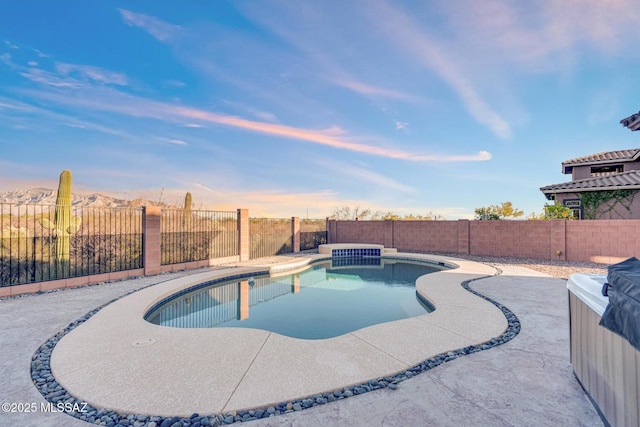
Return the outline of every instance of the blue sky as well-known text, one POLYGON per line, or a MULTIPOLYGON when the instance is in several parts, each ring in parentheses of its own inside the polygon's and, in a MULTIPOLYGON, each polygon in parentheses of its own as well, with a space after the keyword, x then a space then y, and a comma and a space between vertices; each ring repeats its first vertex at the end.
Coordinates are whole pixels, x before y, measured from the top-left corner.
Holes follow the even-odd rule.
POLYGON ((546 200, 538 187, 571 180, 561 173, 561 161, 595 152, 640 147, 640 136, 621 126, 619 120, 640 110, 640 10, 635 0, 446 1, 223 1, 207 2, 127 1, 0 1, 0 191, 56 186, 59 173, 66 168, 74 173, 74 192, 99 192, 125 198, 143 197, 181 203, 187 190, 192 192, 196 207, 223 209, 250 208, 252 215, 325 217, 336 206, 358 206, 403 214, 435 212, 449 219, 472 217, 474 208, 509 201, 527 213, 541 211, 546 200))

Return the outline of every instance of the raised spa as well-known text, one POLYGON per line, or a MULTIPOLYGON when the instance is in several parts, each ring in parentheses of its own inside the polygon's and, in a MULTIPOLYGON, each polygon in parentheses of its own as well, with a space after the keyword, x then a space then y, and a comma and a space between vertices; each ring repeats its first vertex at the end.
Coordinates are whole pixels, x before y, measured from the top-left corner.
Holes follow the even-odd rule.
POLYGON ((415 284, 418 277, 447 268, 434 264, 376 257, 360 258, 336 258, 315 263, 305 270, 297 273, 274 276, 259 276, 201 285, 196 288, 170 297, 162 301, 149 311, 145 317, 148 322, 164 326, 183 328, 237 327, 260 329, 299 339, 324 339, 338 336, 376 324, 417 316, 432 311, 433 307, 416 291, 415 284))

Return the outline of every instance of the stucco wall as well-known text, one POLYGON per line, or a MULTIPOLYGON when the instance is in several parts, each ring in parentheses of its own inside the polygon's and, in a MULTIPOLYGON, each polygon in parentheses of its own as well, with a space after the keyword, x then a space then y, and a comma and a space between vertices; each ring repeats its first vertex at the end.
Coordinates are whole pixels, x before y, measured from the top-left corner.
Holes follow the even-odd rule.
MULTIPOLYGON (((583 166, 574 166, 572 169, 572 179, 573 181, 581 179, 590 178, 591 176, 591 167, 596 167, 599 165, 585 165, 583 166)), ((634 162, 610 162, 613 164, 622 164, 624 172, 640 169, 640 161, 636 161, 634 162)))
POLYGON ((591 177, 591 165, 586 165, 588 166, 574 166, 572 169, 572 181, 589 178, 591 177))
POLYGON ((640 161, 636 161, 634 162, 630 162, 624 163, 624 170, 625 172, 633 170, 640 170, 640 161))
MULTIPOLYGON (((628 209, 621 204, 620 203, 616 204, 614 208, 610 210, 608 207, 603 205, 597 212, 595 219, 615 220, 628 219, 640 219, 640 192, 633 195, 633 199, 628 209)), ((555 196, 559 203, 564 203, 564 200, 571 199, 579 199, 579 194, 573 193, 560 193, 555 196)), ((583 213, 583 218, 587 218, 584 215, 583 213)))

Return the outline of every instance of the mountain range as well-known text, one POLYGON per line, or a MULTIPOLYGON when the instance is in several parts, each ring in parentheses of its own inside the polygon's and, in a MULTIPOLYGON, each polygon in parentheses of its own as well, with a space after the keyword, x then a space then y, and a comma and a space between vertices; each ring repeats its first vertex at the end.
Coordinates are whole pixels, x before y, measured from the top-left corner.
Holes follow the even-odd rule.
MULTIPOLYGON (((140 198, 132 200, 119 199, 97 193, 87 194, 80 194, 72 193, 72 205, 79 207, 128 207, 151 206, 174 207, 162 202, 155 202, 140 198)), ((14 190, 0 193, 0 203, 6 203, 16 205, 32 204, 51 205, 56 205, 57 190, 42 188, 36 188, 27 190, 14 190)))

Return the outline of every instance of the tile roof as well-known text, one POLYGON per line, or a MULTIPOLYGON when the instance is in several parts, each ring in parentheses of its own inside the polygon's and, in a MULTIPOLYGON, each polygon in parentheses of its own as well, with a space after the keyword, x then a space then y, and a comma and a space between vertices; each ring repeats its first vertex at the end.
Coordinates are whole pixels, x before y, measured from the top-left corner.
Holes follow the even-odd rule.
POLYGON ((602 164, 635 161, 640 157, 640 148, 621 150, 598 153, 572 159, 562 162, 563 172, 564 174, 571 173, 573 167, 577 166, 593 164, 602 164))
POLYGON ((630 130, 635 131, 640 130, 640 112, 637 113, 632 115, 628 117, 621 120, 620 123, 624 126, 629 128, 630 130))
POLYGON ((590 191, 603 191, 617 189, 640 189, 640 170, 634 170, 626 172, 589 178, 541 187, 540 189, 548 199, 555 193, 568 193, 590 191))

